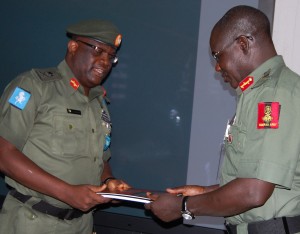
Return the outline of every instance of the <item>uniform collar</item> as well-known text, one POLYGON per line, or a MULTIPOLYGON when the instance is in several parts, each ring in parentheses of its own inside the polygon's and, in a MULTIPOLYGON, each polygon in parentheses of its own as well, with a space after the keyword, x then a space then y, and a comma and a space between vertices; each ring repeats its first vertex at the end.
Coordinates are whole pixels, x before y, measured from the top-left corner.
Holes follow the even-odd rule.
POLYGON ((278 68, 278 66, 282 66, 285 65, 282 56, 278 55, 276 55, 263 63, 256 69, 244 79, 240 82, 239 86, 236 90, 237 95, 241 95, 242 93, 246 94, 250 92, 255 88, 260 86, 266 82, 268 80, 272 78, 270 74, 273 74, 274 70, 278 68))
MULTIPOLYGON (((84 90, 83 88, 78 81, 68 65, 64 59, 58 66, 58 69, 63 77, 63 81, 65 84, 65 92, 70 96, 71 96, 76 92, 80 92, 83 96, 84 94, 84 90)), ((89 98, 91 100, 101 95, 102 96, 104 97, 106 93, 103 87, 102 86, 98 86, 94 88, 93 87, 90 91, 89 98)))

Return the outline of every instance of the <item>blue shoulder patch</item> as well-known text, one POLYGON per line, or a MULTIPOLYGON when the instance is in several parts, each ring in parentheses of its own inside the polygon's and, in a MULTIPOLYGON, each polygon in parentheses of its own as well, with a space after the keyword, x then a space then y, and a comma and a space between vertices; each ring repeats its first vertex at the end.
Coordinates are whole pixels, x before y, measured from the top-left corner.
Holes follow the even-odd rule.
POLYGON ((31 94, 28 92, 18 87, 16 87, 13 93, 8 101, 9 101, 9 103, 18 108, 22 110, 25 108, 30 98, 31 94))

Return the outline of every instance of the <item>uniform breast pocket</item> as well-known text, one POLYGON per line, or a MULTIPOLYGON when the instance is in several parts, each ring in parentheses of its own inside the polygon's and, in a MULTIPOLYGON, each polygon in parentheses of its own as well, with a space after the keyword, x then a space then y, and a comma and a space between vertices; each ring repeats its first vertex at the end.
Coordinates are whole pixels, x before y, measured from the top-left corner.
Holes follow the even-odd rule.
POLYGON ((88 155, 88 136, 86 127, 82 117, 81 116, 63 115, 55 115, 53 118, 53 124, 54 128, 53 137, 53 147, 54 153, 73 156, 76 155, 88 155))
POLYGON ((245 146, 246 138, 246 131, 242 130, 243 129, 236 125, 232 125, 230 128, 229 133, 230 138, 231 136, 231 143, 227 145, 231 145, 235 152, 239 153, 243 152, 245 146))

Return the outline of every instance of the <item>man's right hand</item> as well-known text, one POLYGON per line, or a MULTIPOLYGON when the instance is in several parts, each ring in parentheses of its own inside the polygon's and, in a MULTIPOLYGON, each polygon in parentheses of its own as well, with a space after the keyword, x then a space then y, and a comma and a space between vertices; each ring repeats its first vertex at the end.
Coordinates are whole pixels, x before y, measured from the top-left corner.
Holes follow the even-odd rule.
POLYGON ((62 201, 68 204, 74 208, 84 211, 88 211, 94 207, 100 204, 109 203, 113 199, 107 198, 106 198, 98 194, 97 193, 97 192, 101 192, 106 189, 106 185, 99 186, 85 185, 71 185, 70 189, 67 190, 69 190, 65 195, 66 198, 62 201))

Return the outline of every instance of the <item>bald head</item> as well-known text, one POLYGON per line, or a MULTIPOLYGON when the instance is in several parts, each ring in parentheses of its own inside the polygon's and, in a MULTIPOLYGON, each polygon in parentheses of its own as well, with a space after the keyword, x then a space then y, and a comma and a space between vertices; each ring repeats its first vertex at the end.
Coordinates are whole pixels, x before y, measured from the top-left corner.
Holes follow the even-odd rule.
POLYGON ((216 71, 221 73, 224 78, 225 82, 229 82, 232 87, 234 88, 238 87, 239 82, 243 79, 263 63, 277 54, 271 36, 270 23, 266 15, 258 9, 248 6, 241 5, 231 8, 215 25, 211 33, 210 40, 210 46, 213 57, 215 58, 217 63, 215 67, 216 71))
POLYGON ((261 39, 271 41, 271 36, 270 23, 266 15, 258 9, 248 6, 240 5, 242 6, 237 6, 230 9, 216 24, 213 29, 213 31, 217 31, 226 37, 227 37, 227 40, 233 40, 240 35, 252 36, 256 38, 259 42, 261 39))

